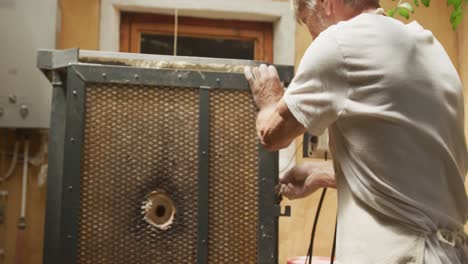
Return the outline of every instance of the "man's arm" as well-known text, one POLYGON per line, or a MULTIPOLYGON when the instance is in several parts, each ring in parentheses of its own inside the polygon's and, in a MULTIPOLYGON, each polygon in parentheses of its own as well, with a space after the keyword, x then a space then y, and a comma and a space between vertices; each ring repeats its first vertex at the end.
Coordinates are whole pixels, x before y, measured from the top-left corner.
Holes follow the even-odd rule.
POLYGON ((303 198, 313 193, 320 188, 327 187, 336 188, 336 184, 335 175, 332 161, 321 161, 319 162, 306 162, 295 166, 287 172, 280 178, 279 183, 275 188, 276 192, 290 199, 294 199, 303 198))
POLYGON ((280 101, 275 104, 263 109, 261 109, 258 115, 256 125, 258 134, 262 145, 269 151, 276 151, 288 147, 295 138, 304 133, 306 129, 298 122, 289 110, 287 106, 281 98, 280 101))
POLYGON ((285 148, 298 136, 305 132, 304 126, 298 122, 282 99, 284 93, 283 86, 279 79, 276 69, 272 66, 267 66, 263 64, 251 70, 249 67, 246 67, 245 72, 246 77, 250 85, 254 99, 259 109, 256 123, 257 133, 264 148, 270 151, 274 151, 285 148))

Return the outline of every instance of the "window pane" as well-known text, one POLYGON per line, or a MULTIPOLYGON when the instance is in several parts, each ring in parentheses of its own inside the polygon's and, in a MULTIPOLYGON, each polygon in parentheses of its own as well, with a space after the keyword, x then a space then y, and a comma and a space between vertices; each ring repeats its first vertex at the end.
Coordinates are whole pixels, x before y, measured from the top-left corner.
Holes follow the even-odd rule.
MULTIPOLYGON (((254 60, 254 40, 237 40, 216 38, 190 37, 180 36, 178 38, 177 56, 190 56, 205 57, 222 58, 241 59, 254 60)), ((140 52, 148 54, 173 55, 174 41, 174 37, 166 35, 142 34, 140 46, 140 52)))

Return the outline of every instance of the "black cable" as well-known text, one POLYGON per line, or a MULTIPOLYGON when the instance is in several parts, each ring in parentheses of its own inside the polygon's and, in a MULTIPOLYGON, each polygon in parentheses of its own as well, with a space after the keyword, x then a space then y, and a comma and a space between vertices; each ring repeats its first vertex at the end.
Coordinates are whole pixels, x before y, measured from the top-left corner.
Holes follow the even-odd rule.
POLYGON ((337 224, 338 218, 337 218, 335 223, 334 238, 333 243, 331 256, 331 260, 330 264, 333 264, 334 263, 336 247, 337 230, 337 224))
POLYGON ((313 251, 313 247, 315 236, 317 226, 320 213, 323 203, 324 199, 326 194, 327 188, 323 188, 323 189, 319 202, 316 212, 313 226, 311 236, 310 245, 309 243, 308 253, 306 259, 306 264, 311 264, 312 262, 313 251))

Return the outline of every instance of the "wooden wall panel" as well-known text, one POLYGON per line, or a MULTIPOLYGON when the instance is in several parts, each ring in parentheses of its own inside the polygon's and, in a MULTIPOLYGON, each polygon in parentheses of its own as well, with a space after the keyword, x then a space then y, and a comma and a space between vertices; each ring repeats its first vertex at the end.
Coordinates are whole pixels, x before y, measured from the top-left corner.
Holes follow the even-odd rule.
POLYGON ((100 0, 59 0, 59 7, 61 23, 60 22, 58 37, 58 41, 57 45, 59 49, 73 48, 77 48, 93 50, 99 50, 99 44, 100 8, 100 0))
MULTIPOLYGON (((40 168, 29 165, 28 174, 28 185, 26 219, 27 223, 24 246, 21 250, 24 264, 38 264, 42 263, 42 254, 43 238, 45 219, 45 209, 46 187, 38 187, 37 176, 40 168)), ((5 246, 6 254, 3 263, 8 264, 13 263, 16 247, 17 225, 20 213, 22 180, 23 163, 21 159, 17 164, 15 171, 10 180, 0 185, 0 190, 7 190, 9 193, 6 209, 6 216, 4 225, 5 235, 0 239, 5 239, 5 246)), ((6 130, 2 129, 0 133, 2 137, 0 149, 3 153, 5 151, 4 144, 12 146, 14 141, 14 134, 9 131, 5 139, 5 134, 6 130)), ((30 156, 35 155, 39 146, 40 139, 34 136, 31 140, 30 156)), ((2 175, 6 170, 10 163, 10 159, 6 159, 0 168, 2 175)), ((20 143, 19 156, 22 156, 24 146, 20 143)), ((8 148, 10 153, 12 148, 8 148)))

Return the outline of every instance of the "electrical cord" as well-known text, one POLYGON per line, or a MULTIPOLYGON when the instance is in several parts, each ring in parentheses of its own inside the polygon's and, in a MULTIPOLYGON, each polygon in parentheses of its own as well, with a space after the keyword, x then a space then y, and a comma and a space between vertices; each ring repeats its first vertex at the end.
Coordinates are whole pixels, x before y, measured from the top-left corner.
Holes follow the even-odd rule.
POLYGON ((12 176, 14 171, 16 167, 17 160, 18 160, 19 143, 20 142, 16 141, 14 146, 14 150, 12 158, 8 171, 1 177, 0 178, 0 182, 2 182, 6 181, 12 176))
POLYGON ((314 242, 318 221, 323 203, 327 190, 327 188, 323 188, 321 196, 319 202, 316 212, 312 230, 310 243, 309 244, 308 251, 305 264, 306 263, 310 264, 312 263, 313 249, 314 242))
MULTIPOLYGON (((327 191, 327 187, 323 188, 322 192, 316 212, 312 230, 310 243, 309 244, 307 256, 305 262, 305 264, 312 264, 313 250, 314 243, 317 225, 318 225, 318 221, 323 203, 327 191)), ((334 233, 333 245, 332 248, 330 264, 333 264, 334 262, 336 247, 337 225, 338 218, 337 220, 336 218, 334 233)), ((325 154, 325 160, 327 160, 327 151, 325 154)))
POLYGON ((334 262, 336 250, 336 244, 337 228, 337 223, 338 219, 337 218, 335 224, 334 237, 332 249, 331 260, 331 262, 329 263, 333 264, 334 262))

